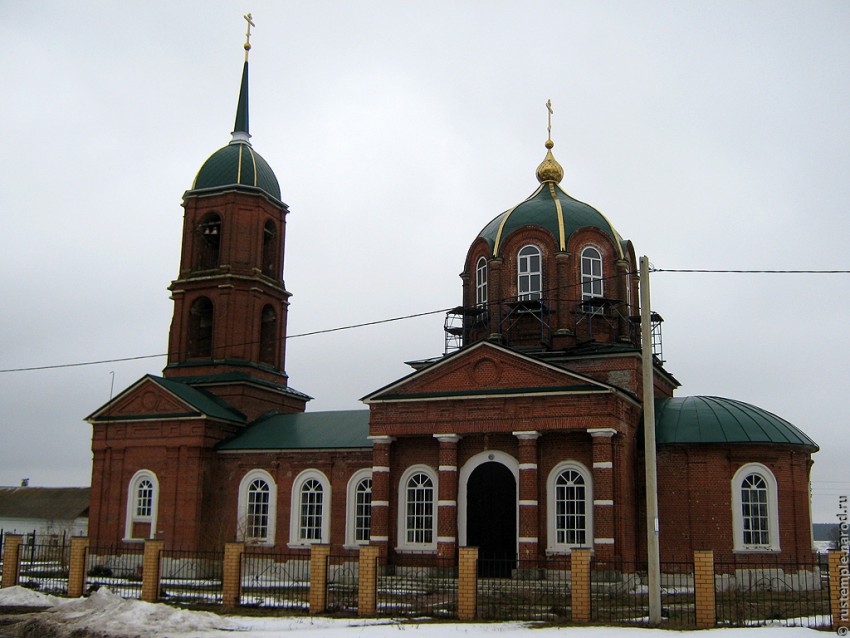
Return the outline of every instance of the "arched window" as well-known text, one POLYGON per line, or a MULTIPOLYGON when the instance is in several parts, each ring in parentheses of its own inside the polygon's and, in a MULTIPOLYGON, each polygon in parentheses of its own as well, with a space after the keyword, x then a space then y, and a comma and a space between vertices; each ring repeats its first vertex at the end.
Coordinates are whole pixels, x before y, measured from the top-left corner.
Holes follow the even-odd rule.
POLYGON ((346 505, 347 509, 346 524, 346 545, 352 546, 369 543, 371 531, 372 474, 370 469, 363 469, 355 473, 348 482, 346 505))
POLYGON ((437 512, 435 499, 437 482, 435 473, 430 467, 420 465, 409 468, 403 475, 399 487, 400 504, 399 511, 399 530, 398 539, 400 549, 428 549, 436 547, 437 512))
POLYGON ((260 362, 270 366, 274 366, 276 361, 277 341, 277 316, 274 309, 270 305, 266 305, 262 311, 261 317, 260 340, 260 362))
POLYGON ((488 282, 487 261, 484 257, 480 257, 477 262, 476 269, 476 306, 486 308, 488 300, 488 282))
POLYGON ((768 468, 760 464, 751 463, 743 466, 734 474, 732 485, 734 550, 769 551, 779 551, 777 492, 777 486, 775 478, 768 468))
POLYGON ((221 238, 221 217, 216 213, 209 213, 202 218, 197 228, 198 238, 198 247, 196 261, 196 267, 199 269, 208 269, 217 268, 219 265, 221 238))
POLYGON ((326 476, 321 471, 311 469, 301 472, 296 478, 293 484, 290 526, 290 544, 298 546, 329 542, 330 534, 330 511, 331 496, 330 484, 326 476))
POLYGON ((244 542, 255 544, 273 545, 275 536, 275 521, 277 494, 275 481, 269 473, 263 470, 255 469, 247 473, 242 479, 239 487, 237 529, 237 537, 244 542))
MULTIPOLYGON (((581 265, 582 301, 603 296, 603 267, 601 253, 595 247, 587 247, 582 250, 581 257, 581 265)), ((594 306, 588 306, 588 309, 592 310, 594 306)))
POLYGON ((277 229, 275 224, 272 220, 268 220, 264 226, 263 233, 262 270, 264 275, 271 277, 279 276, 277 269, 277 258, 278 248, 277 229))
POLYGON ((139 540, 155 538, 158 506, 158 497, 159 487, 156 475, 148 470, 138 470, 131 479, 128 485, 127 510, 125 522, 124 540, 139 540))
POLYGON ((213 304, 207 297, 200 297, 191 304, 189 315, 188 338, 188 356, 197 358, 204 357, 210 357, 212 353, 213 319, 213 304))
POLYGON ((591 475, 585 467, 579 463, 571 461, 559 464, 550 472, 547 483, 547 549, 551 552, 567 552, 576 547, 592 547, 593 540, 592 509, 593 505, 591 475))
POLYGON ((518 273, 517 288, 519 300, 540 300, 542 297, 542 259, 540 249, 533 245, 526 245, 518 252, 518 273))

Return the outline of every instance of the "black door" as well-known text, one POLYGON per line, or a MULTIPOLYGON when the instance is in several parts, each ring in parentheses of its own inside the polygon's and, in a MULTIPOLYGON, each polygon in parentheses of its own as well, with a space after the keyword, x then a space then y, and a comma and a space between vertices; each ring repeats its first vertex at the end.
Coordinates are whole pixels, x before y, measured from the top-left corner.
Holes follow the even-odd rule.
POLYGON ((516 546, 517 542, 516 529, 516 481, 511 471, 499 462, 487 462, 474 469, 467 482, 467 545, 479 547, 479 575, 486 577, 509 577, 516 566, 516 546))

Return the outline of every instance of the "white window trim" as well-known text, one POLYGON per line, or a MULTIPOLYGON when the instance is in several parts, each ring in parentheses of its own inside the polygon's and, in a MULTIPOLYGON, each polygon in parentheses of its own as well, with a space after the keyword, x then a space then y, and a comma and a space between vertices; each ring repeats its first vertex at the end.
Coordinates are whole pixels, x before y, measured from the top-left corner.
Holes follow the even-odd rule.
POLYGON ((771 470, 761 463, 749 463, 740 467, 733 476, 731 483, 732 521, 733 529, 733 552, 780 552, 779 536, 778 493, 777 482, 771 470), (756 474, 762 477, 767 485, 768 525, 769 543, 765 545, 744 545, 743 517, 741 493, 741 485, 745 477, 751 474, 756 474))
POLYGON ((330 543, 331 501, 331 484, 325 474, 316 469, 307 469, 298 474, 293 483, 290 504, 290 536, 289 547, 294 548, 308 547, 313 544, 330 543), (305 482, 311 479, 317 480, 322 485, 322 508, 321 539, 301 539, 300 513, 301 509, 301 490, 305 482))
POLYGON ((580 254, 580 275, 582 300, 604 297, 604 260, 602 251, 597 247, 593 245, 588 245, 583 248, 580 254), (584 267, 585 253, 591 250, 595 251, 597 256, 587 258, 599 262, 600 269, 600 273, 598 277, 592 274, 592 270, 586 273, 584 267), (593 288, 592 282, 599 282, 600 290, 600 294, 586 293, 584 289, 585 279, 586 275, 593 288))
POLYGON ((487 262, 486 258, 482 256, 476 261, 475 300, 476 307, 486 307, 488 302, 488 277, 487 262))
POLYGON ((401 477, 398 486, 397 539, 397 550, 420 551, 436 550, 437 546, 438 520, 439 510, 438 501, 439 491, 438 474, 432 467, 422 464, 417 464, 407 468, 401 477), (433 486, 433 508, 431 543, 407 543, 407 482, 415 473, 424 473, 431 479, 433 486))
POLYGON ((547 554, 567 554, 576 548, 593 548, 594 535, 593 514, 594 506, 592 472, 578 461, 570 460, 557 464, 550 472, 547 478, 546 487, 547 548, 547 554), (557 543, 556 524, 556 479, 564 470, 573 470, 581 474, 585 481, 586 521, 585 537, 586 543, 581 545, 562 543, 557 543))
POLYGON ((128 483, 126 510, 124 541, 131 542, 138 542, 146 539, 133 537, 133 523, 138 522, 150 523, 148 539, 155 539, 158 513, 159 482, 154 472, 144 469, 136 472, 128 483), (136 517, 137 496, 138 486, 144 480, 149 480, 153 486, 151 500, 151 515, 147 517, 136 517))
POLYGON ((275 544, 276 525, 277 487, 275 480, 267 471, 260 469, 253 469, 244 475, 240 482, 238 494, 237 525, 237 540, 256 545, 271 546, 275 544), (248 488, 255 479, 261 479, 269 485, 269 506, 267 532, 265 538, 245 538, 248 502, 248 488))
POLYGON ((539 246, 532 244, 526 244, 517 251, 517 300, 542 300, 543 296, 543 253, 539 246), (539 269, 522 271, 522 266, 523 262, 528 260, 528 256, 521 255, 528 248, 533 248, 536 252, 539 262, 539 269), (538 289, 532 290, 529 286, 529 291, 525 292, 521 292, 521 287, 520 282, 523 277, 531 277, 535 275, 539 275, 540 284, 538 289))
POLYGON ((348 482, 346 493, 346 524, 345 547, 356 548, 361 545, 365 545, 369 544, 369 539, 357 541, 355 537, 356 531, 356 486, 364 479, 372 479, 372 468, 365 468, 355 472, 348 482))

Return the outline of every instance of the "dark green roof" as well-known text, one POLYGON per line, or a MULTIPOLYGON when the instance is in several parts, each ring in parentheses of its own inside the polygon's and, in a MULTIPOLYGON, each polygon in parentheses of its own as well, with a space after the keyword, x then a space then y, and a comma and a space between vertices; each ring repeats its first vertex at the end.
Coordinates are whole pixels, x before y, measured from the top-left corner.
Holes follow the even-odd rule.
POLYGON ((230 406, 214 395, 202 389, 191 387, 184 382, 147 375, 153 380, 185 402, 196 408, 199 412, 208 416, 225 420, 241 422, 246 422, 246 417, 241 412, 230 406))
POLYGON ((622 251, 622 240, 604 215, 591 206, 571 197, 553 182, 545 182, 526 200, 496 217, 478 234, 489 243, 493 256, 499 256, 503 241, 514 231, 525 226, 538 226, 544 228, 553 235, 560 250, 565 250, 571 235, 581 227, 595 227, 609 236, 618 251, 622 251), (563 225, 563 244, 561 231, 563 225))
POLYGON ((219 445, 218 449, 222 451, 349 448, 371 448, 371 443, 368 438, 369 432, 369 410, 351 410, 349 411, 336 411, 270 415, 259 419, 237 436, 219 445))
POLYGON ((86 487, 71 487, 57 488, 35 487, 0 487, 0 518, 44 519, 57 521, 62 520, 71 520, 88 515, 89 506, 90 488, 86 487))
POLYGON ((256 190, 266 193, 277 201, 281 200, 280 186, 274 173, 268 163, 245 141, 235 140, 213 153, 202 165, 189 192, 193 194, 238 188, 256 190))
POLYGON ((708 396, 694 396, 660 399, 656 401, 656 445, 682 443, 763 443, 797 445, 817 450, 817 444, 791 423, 765 410, 747 403, 725 398, 708 396))

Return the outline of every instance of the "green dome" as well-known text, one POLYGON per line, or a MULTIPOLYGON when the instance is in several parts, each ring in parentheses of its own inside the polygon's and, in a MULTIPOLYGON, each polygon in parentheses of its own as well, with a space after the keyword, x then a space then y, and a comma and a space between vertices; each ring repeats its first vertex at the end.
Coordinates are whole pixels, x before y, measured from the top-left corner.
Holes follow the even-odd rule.
POLYGON ((706 396, 694 396, 659 399, 655 401, 656 417, 656 441, 658 445, 680 443, 760 443, 798 445, 817 451, 817 444, 792 424, 767 411, 747 403, 725 398, 706 396))
POLYGON ((569 196, 554 180, 544 181, 531 196, 516 206, 504 212, 491 221, 478 235, 489 243, 493 256, 499 256, 503 242, 514 231, 525 226, 538 226, 544 228, 554 236, 560 250, 565 250, 571 235, 577 230, 584 227, 595 227, 609 236, 622 257, 622 239, 604 215, 591 206, 569 196))
POLYGON ((203 164, 195 179, 190 192, 209 191, 245 187, 262 191, 276 200, 281 201, 280 186, 274 173, 269 165, 251 146, 247 141, 236 140, 213 153, 203 164))

